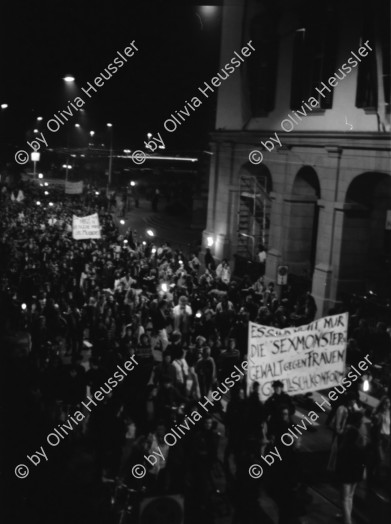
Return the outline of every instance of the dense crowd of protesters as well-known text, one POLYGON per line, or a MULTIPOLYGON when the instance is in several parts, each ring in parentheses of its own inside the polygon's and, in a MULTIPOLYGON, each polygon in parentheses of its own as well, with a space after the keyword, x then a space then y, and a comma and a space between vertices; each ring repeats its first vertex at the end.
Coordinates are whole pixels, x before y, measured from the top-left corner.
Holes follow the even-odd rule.
MULTIPOLYGON (((30 408, 41 422, 42 436, 79 408, 86 418, 69 436, 70 442, 88 440, 93 452, 96 475, 103 480, 121 478, 127 485, 150 494, 185 493, 188 503, 210 519, 218 500, 218 480, 225 475, 232 490, 235 509, 234 522, 268 522, 258 503, 259 484, 248 476, 248 466, 257 461, 288 427, 295 412, 295 405, 280 383, 274 383, 274 395, 264 404, 259 399, 257 382, 247 397, 245 383, 241 382, 175 446, 167 447, 164 435, 190 412, 197 409, 198 401, 205 396, 247 357, 247 322, 252 321, 280 328, 305 324, 313 320, 316 314, 315 300, 309 293, 298 296, 290 286, 279 296, 272 282, 265 286, 261 270, 256 280, 233 277, 229 261, 216 262, 208 249, 203 256, 193 253, 188 256, 166 244, 157 245, 146 239, 135 239, 131 230, 120 234, 110 213, 98 198, 68 198, 49 204, 47 200, 40 202, 25 187, 23 200, 17 203, 8 190, 3 191, 0 215, 0 244, 3 262, 1 288, 6 314, 3 319, 5 332, 27 331, 31 336, 26 358, 29 363, 29 381, 25 388, 30 408), (71 215, 84 216, 99 212, 102 237, 98 240, 72 240, 71 215), (130 376, 114 389, 106 381, 131 356, 139 363, 130 376), (81 403, 103 386, 107 389, 105 399, 89 414, 81 403), (131 473, 134 464, 146 464, 147 476, 137 481, 131 473), (217 429, 222 422, 225 426, 226 444, 223 460, 219 453, 221 436, 217 429), (152 466, 143 457, 160 448, 164 456, 152 466)), ((362 479, 364 465, 368 463, 368 442, 371 442, 371 474, 375 477, 383 472, 381 466, 389 450, 390 432, 390 401, 385 395, 373 414, 368 440, 361 438, 362 414, 357 392, 341 404, 329 422, 338 439, 339 457, 334 467, 343 485, 344 523, 350 524, 352 499, 356 483, 362 479)), ((296 446, 285 450, 284 460, 271 469, 263 487, 278 505, 281 524, 297 522, 308 501, 303 489, 303 479, 296 446)), ((348 361, 352 365, 369 353, 375 363, 390 363, 390 326, 380 323, 374 327, 355 310, 349 332, 348 361)))

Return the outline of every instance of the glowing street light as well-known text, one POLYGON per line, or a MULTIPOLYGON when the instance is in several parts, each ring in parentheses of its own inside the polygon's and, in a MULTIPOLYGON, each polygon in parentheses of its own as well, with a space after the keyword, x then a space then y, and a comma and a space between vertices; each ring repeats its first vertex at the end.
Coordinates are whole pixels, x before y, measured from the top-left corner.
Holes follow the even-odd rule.
POLYGON ((213 246, 214 242, 214 240, 212 236, 208 236, 207 239, 207 247, 209 247, 209 248, 213 246))
POLYGON ((39 173, 38 176, 39 179, 43 179, 44 177, 45 176, 41 173, 39 173))
POLYGON ((152 229, 148 229, 146 232, 147 235, 151 237, 154 237, 155 235, 154 231, 152 229))
POLYGON ((49 194, 49 192, 48 191, 44 191, 45 196, 48 196, 49 194))
POLYGON ((43 117, 42 116, 38 116, 37 119, 37 121, 42 121, 43 119, 43 117))
POLYGON ((80 128, 80 124, 76 123, 75 126, 76 128, 80 128))
POLYGON ((111 128, 113 125, 112 123, 107 123, 107 127, 111 128))
POLYGON ((130 183, 130 184, 133 188, 136 184, 135 181, 132 180, 130 183))
POLYGON ((40 206, 41 204, 40 200, 39 202, 38 200, 36 203, 37 206, 40 206))
POLYGON ((94 131, 90 131, 90 136, 93 137, 95 133, 94 131))
POLYGON ((47 204, 51 207, 54 206, 53 202, 49 202, 49 204, 47 204))
POLYGON ((8 108, 8 104, 4 103, 0 105, 1 109, 7 109, 8 108))
POLYGON ((36 164, 40 159, 40 153, 35 151, 31 153, 31 159, 33 162, 33 176, 35 180, 36 172, 36 164))
POLYGON ((148 139, 152 138, 152 133, 148 132, 150 133, 147 133, 147 137, 148 139))
POLYGON ((21 304, 21 309, 24 310, 28 309, 27 308, 27 305, 24 303, 21 304))
POLYGON ((44 182, 44 186, 47 187, 49 185, 48 182, 44 182))
POLYGON ((34 129, 33 131, 34 133, 38 133, 39 132, 38 129, 34 129))
POLYGON ((120 222, 121 225, 125 225, 125 220, 121 219, 120 222))
POLYGON ((74 82, 75 80, 75 78, 73 76, 69 75, 68 75, 64 77, 63 80, 68 83, 74 82))

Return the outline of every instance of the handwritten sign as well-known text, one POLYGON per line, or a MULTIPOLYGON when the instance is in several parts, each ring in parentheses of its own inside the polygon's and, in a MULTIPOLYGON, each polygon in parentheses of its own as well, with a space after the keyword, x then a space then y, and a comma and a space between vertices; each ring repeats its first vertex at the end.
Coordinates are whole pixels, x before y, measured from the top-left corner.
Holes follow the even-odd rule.
POLYGON ((72 227, 72 234, 73 238, 77 240, 88 239, 97 239, 101 238, 101 233, 98 214, 97 213, 84 217, 77 217, 73 214, 72 227))
POLYGON ((285 391, 289 394, 294 395, 333 387, 340 382, 344 375, 345 369, 348 320, 348 313, 325 317, 306 325, 295 328, 279 329, 250 322, 248 337, 248 368, 247 375, 248 391, 250 391, 252 383, 257 380, 260 384, 260 400, 265 400, 273 393, 272 383, 277 380, 283 382, 285 391))

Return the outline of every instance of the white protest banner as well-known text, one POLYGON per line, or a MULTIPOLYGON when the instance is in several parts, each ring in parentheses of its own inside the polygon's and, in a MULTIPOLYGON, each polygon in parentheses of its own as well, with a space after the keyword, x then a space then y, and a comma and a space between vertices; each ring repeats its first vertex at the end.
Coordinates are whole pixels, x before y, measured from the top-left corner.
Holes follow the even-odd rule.
POLYGON ((277 380, 283 381, 285 392, 291 395, 302 394, 313 391, 330 388, 341 382, 345 372, 346 349, 348 322, 348 313, 320 318, 310 324, 294 328, 279 329, 251 322, 249 323, 247 383, 249 392, 253 382, 257 380, 260 384, 260 400, 266 400, 272 393, 272 383, 277 380))
POLYGON ((65 193, 68 194, 82 194, 83 192, 83 181, 76 182, 72 182, 66 181, 65 186, 65 193))
POLYGON ((101 234, 98 214, 97 213, 84 217, 77 217, 73 214, 72 227, 72 234, 73 238, 77 240, 86 239, 97 239, 101 238, 101 234))

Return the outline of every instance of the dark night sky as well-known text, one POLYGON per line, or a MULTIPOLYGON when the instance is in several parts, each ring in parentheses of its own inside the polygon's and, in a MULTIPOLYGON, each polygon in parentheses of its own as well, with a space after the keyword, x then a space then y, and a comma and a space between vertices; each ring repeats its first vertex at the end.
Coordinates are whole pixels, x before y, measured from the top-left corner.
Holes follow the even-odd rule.
MULTIPOLYGON (((76 95, 66 96, 63 76, 69 73, 73 75, 79 88, 88 84, 134 39, 139 52, 90 98, 80 92, 86 104, 87 129, 101 133, 103 141, 107 122, 114 123, 114 147, 141 148, 147 132, 164 131, 163 124, 173 110, 183 109, 186 100, 197 95, 198 88, 218 71, 220 40, 221 8, 208 11, 185 0, 178 2, 141 2, 113 0, 107 2, 18 0, 3 5, 0 20, 0 103, 8 103, 10 107, 0 113, 0 135, 3 143, 24 146, 27 131, 36 127, 35 118, 41 114, 45 121, 58 111, 66 108, 68 98, 72 101, 76 95)), ((207 145, 209 132, 214 126, 216 96, 211 96, 173 133, 165 133, 169 150, 186 151, 201 149, 207 145)), ((50 146, 66 145, 66 132, 75 132, 74 124, 80 121, 80 112, 70 119, 68 131, 65 125, 56 133, 50 134, 50 146)), ((45 122, 40 128, 45 131, 45 122)))

